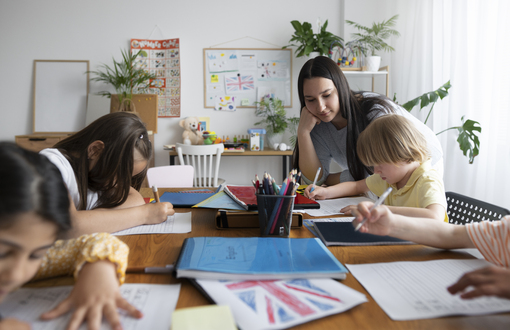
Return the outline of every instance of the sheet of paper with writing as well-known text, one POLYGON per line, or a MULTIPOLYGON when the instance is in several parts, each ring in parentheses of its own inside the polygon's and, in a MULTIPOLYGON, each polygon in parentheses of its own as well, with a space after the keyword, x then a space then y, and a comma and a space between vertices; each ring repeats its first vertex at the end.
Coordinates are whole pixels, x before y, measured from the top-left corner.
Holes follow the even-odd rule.
POLYGON ((167 220, 159 224, 149 225, 143 225, 134 227, 124 230, 113 233, 111 234, 118 236, 128 235, 145 234, 161 234, 182 233, 186 233, 191 232, 191 212, 186 213, 176 213, 172 216, 168 216, 167 220))
POLYGON ((348 198, 343 198, 324 200, 316 200, 320 205, 320 209, 309 209, 305 212, 312 216, 325 216, 341 214, 340 211, 343 208, 350 205, 356 205, 363 201, 369 201, 374 202, 370 199, 365 197, 350 197, 348 198))
MULTIPOLYGON (((172 311, 175 310, 180 290, 180 284, 173 285, 139 284, 123 284, 120 289, 122 296, 145 314, 142 319, 135 319, 120 312, 120 319, 124 330, 134 330, 157 329, 166 330, 170 329, 172 311)), ((72 290, 72 286, 62 286, 58 287, 38 288, 22 288, 9 294, 0 306, 3 317, 15 318, 30 323, 33 330, 65 329, 71 316, 71 312, 51 321, 41 321, 39 318, 41 314, 50 310, 67 297, 72 290)), ((108 322, 104 320, 100 330, 110 329, 108 322)), ((88 325, 82 324, 79 330, 86 330, 88 325)))
POLYGON ((458 260, 447 259, 421 262, 400 262, 346 265, 355 278, 361 283, 383 310, 394 320, 410 320, 440 317, 450 315, 479 315, 510 311, 510 300, 491 297, 484 297, 467 300, 463 300, 457 295, 451 295, 446 288, 454 283, 465 273, 480 268, 486 267, 490 265, 487 261, 478 259, 458 260))

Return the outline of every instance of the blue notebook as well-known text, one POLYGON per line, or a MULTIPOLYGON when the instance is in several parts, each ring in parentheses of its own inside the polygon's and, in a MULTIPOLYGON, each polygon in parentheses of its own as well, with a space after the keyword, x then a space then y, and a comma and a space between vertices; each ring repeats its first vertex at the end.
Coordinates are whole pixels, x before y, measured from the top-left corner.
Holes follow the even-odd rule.
POLYGON ((215 192, 208 190, 191 190, 193 191, 171 192, 165 192, 160 198, 160 202, 168 202, 172 203, 174 208, 189 208, 196 204, 201 202, 214 195, 215 192))
POLYGON ((176 264, 176 277, 183 277, 201 279, 230 280, 261 280, 307 278, 329 278, 344 279, 348 271, 334 256, 318 238, 307 238, 301 239, 293 238, 253 237, 232 238, 228 237, 194 237, 185 239, 181 252, 176 264))

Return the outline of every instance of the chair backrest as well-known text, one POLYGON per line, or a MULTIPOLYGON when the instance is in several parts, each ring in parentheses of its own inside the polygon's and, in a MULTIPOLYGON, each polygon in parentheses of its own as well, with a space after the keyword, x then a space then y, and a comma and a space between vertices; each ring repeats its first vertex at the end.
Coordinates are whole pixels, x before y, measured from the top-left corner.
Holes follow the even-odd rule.
POLYGON ((218 186, 218 177, 221 155, 224 150, 224 144, 200 145, 188 145, 177 143, 176 145, 176 149, 179 159, 181 165, 189 165, 193 166, 195 175, 194 176, 194 187, 214 187, 218 186), (214 156, 217 158, 213 161, 214 156))
POLYGON ((193 181, 194 171, 192 166, 188 165, 173 165, 169 166, 162 166, 149 168, 147 172, 147 178, 149 187, 155 186, 159 188, 191 187, 193 187, 193 181))
POLYGON ((452 192, 446 192, 447 204, 447 213, 449 218, 449 222, 453 224, 459 224, 463 225, 468 223, 492 220, 499 220, 506 215, 510 214, 510 211, 504 208, 452 192))

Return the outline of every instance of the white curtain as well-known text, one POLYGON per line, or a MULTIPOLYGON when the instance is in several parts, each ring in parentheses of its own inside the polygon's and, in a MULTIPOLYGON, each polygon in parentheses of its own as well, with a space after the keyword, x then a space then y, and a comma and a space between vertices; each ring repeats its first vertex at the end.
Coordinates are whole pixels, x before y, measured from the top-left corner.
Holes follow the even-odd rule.
MULTIPOLYGON (((458 135, 456 129, 439 135, 444 153, 444 180, 446 189, 510 209, 510 16, 510 0, 420 0, 414 1, 397 0, 388 2, 387 13, 400 14, 397 27, 402 36, 391 41, 397 50, 391 56, 392 86, 400 104, 419 95, 436 89, 449 80, 452 85, 449 96, 436 104, 428 124, 436 133, 450 127, 461 125, 461 116, 480 122, 482 129, 480 140, 480 152, 471 165, 463 154, 456 140, 458 135)), ((424 109, 420 113, 417 108, 411 112, 424 121, 428 110, 424 109)))

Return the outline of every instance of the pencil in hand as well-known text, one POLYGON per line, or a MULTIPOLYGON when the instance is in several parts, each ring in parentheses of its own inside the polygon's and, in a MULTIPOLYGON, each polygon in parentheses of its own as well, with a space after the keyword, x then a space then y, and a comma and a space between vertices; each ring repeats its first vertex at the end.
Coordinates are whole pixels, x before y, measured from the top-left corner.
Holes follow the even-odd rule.
POLYGON ((310 192, 313 192, 315 188, 317 180, 321 170, 321 167, 319 167, 316 173, 316 175, 313 182, 312 187, 310 190, 310 192))
POLYGON ((152 186, 153 194, 154 194, 154 198, 157 203, 160 203, 159 193, 158 192, 158 188, 156 186, 152 186))

